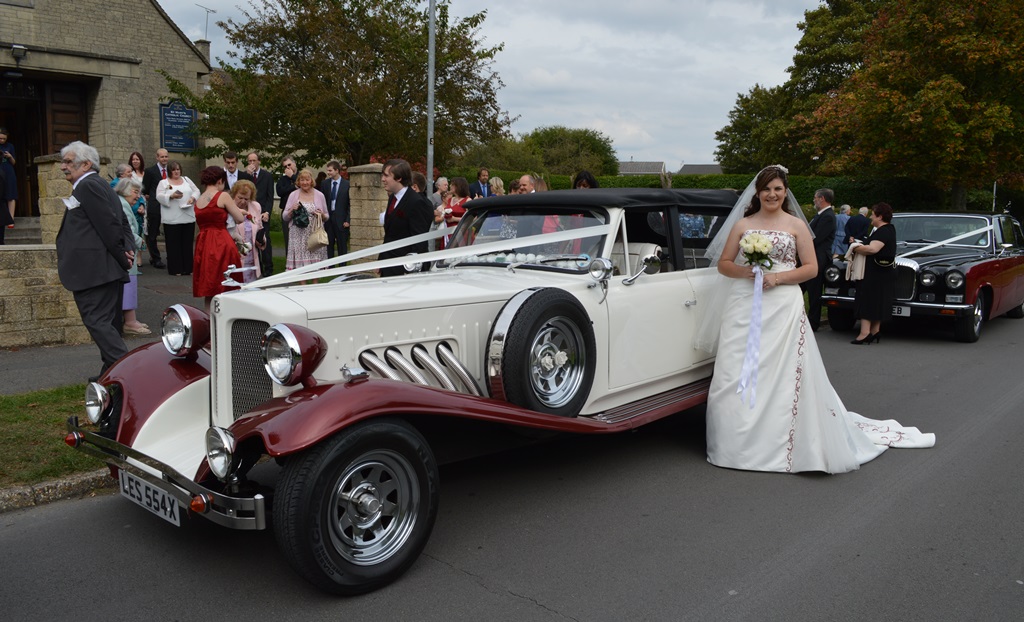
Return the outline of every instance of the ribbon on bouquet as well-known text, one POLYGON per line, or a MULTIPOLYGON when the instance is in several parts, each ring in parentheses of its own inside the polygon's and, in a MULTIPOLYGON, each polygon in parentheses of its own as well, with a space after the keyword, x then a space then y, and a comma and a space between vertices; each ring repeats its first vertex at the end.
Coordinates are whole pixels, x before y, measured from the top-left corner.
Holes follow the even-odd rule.
POLYGON ((762 306, 763 284, 764 275, 761 266, 756 265, 752 268, 754 275, 754 287, 751 311, 751 318, 745 354, 740 378, 737 393, 741 394, 741 402, 744 401, 746 390, 749 389, 749 405, 752 410, 755 404, 762 322, 762 306))

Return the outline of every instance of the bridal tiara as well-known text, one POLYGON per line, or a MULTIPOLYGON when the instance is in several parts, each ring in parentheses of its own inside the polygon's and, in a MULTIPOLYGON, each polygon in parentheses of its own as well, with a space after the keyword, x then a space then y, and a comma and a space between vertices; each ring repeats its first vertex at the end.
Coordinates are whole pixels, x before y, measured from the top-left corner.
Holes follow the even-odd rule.
POLYGON ((789 171, 785 166, 778 164, 774 164, 765 167, 762 172, 769 169, 777 169, 784 173, 788 175, 789 171))

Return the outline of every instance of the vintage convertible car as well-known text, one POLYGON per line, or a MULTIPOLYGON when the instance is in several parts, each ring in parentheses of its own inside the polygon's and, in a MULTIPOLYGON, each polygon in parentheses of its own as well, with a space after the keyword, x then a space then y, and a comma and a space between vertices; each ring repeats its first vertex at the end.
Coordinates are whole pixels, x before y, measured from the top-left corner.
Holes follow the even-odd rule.
POLYGON ((429 538, 438 507, 438 463, 457 457, 482 433, 524 438, 552 432, 607 433, 628 430, 705 401, 714 357, 691 346, 700 305, 715 276, 702 255, 709 238, 682 238, 679 219, 702 219, 710 236, 737 198, 731 190, 601 190, 538 193, 473 201, 457 229, 430 233, 266 278, 213 299, 210 315, 185 305, 169 307, 162 320, 162 342, 135 349, 86 390, 86 413, 94 428, 69 419, 66 443, 107 461, 123 495, 175 525, 195 515, 235 529, 264 529, 270 523, 286 558, 298 573, 324 590, 344 594, 366 592, 392 581, 413 563, 429 538), (430 253, 358 264, 393 247, 448 234, 447 249, 430 253), (426 269, 399 277, 371 278, 366 272, 392 264, 426 269), (249 475, 270 457, 281 466, 270 484, 249 475))
MULTIPOLYGON (((897 236, 897 285, 893 316, 903 321, 926 317, 950 318, 956 340, 966 342, 978 341, 985 321, 1004 314, 1014 318, 1024 318, 1024 238, 1019 222, 1008 214, 968 213, 897 213, 892 217, 897 236)), ((827 306, 830 327, 835 330, 848 330, 853 326, 856 283, 845 280, 846 262, 838 262, 826 270, 823 300, 827 306)))

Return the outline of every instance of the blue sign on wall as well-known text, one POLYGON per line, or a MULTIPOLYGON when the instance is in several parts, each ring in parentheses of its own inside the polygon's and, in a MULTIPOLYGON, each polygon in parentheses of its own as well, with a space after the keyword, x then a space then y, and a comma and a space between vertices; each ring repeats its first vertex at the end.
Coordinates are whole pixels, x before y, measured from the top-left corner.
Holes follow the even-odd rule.
POLYGON ((197 118, 196 110, 188 108, 182 103, 177 100, 168 104, 160 104, 160 111, 161 145, 169 151, 182 153, 194 151, 197 147, 195 137, 187 132, 191 125, 197 118))

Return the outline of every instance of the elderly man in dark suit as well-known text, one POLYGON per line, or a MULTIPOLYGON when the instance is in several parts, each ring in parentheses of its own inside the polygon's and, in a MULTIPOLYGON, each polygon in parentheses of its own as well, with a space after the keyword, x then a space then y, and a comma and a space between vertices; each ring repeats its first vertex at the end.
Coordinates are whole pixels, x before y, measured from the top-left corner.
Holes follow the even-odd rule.
MULTIPOLYGON (((279 198, 279 207, 283 212, 288 198, 297 188, 295 181, 298 171, 296 162, 294 158, 290 156, 286 156, 282 161, 282 165, 283 173, 278 180, 276 186, 276 191, 279 198)), ((288 222, 282 219, 281 223, 283 235, 285 255, 287 255, 289 234, 288 229, 288 222)))
MULTIPOLYGON (((432 205, 423 195, 411 189, 412 171, 408 162, 400 159, 392 159, 385 164, 382 173, 382 184, 389 194, 388 204, 384 217, 384 244, 428 232, 434 213, 432 205)), ((378 254, 379 260, 405 256, 410 253, 422 253, 427 251, 427 241, 378 254)), ((401 265, 380 269, 380 276, 397 276, 407 273, 401 265)))
POLYGON ((157 163, 145 169, 143 176, 143 185, 142 192, 146 202, 146 244, 150 255, 149 263, 158 269, 162 269, 166 267, 162 259, 157 243, 161 221, 160 205, 157 200, 156 192, 159 182, 168 177, 167 166, 169 159, 169 152, 162 148, 156 151, 157 163))
POLYGON ((831 189, 824 188, 816 191, 814 197, 814 204, 817 210, 817 215, 808 223, 815 237, 814 242, 815 255, 818 266, 818 271, 815 277, 800 284, 808 294, 809 309, 808 318, 812 331, 816 332, 819 328, 821 315, 821 297, 825 271, 832 262, 832 249, 836 232, 836 218, 832 205, 835 196, 831 189))
POLYGON ((71 197, 64 199, 66 208, 56 240, 59 278, 64 287, 72 292, 84 324, 100 350, 102 361, 101 375, 117 360, 128 352, 119 330, 123 284, 129 281, 128 271, 134 260, 134 249, 125 244, 133 238, 118 197, 108 183, 99 177, 99 157, 96 149, 77 140, 61 150, 61 170, 73 185, 71 197))
POLYGON ((328 257, 346 254, 350 222, 350 215, 349 182, 341 176, 341 164, 335 160, 331 160, 326 166, 327 178, 322 182, 320 190, 327 199, 329 218, 325 225, 328 236, 328 257))
MULTIPOLYGON (((273 175, 270 171, 261 168, 260 158, 258 152, 250 152, 247 156, 247 166, 246 170, 256 188, 256 195, 255 200, 259 203, 262 213, 269 216, 272 212, 275 187, 273 175)), ((273 274, 273 251, 269 235, 265 241, 265 247, 260 253, 260 259, 261 275, 268 276, 273 274)))

